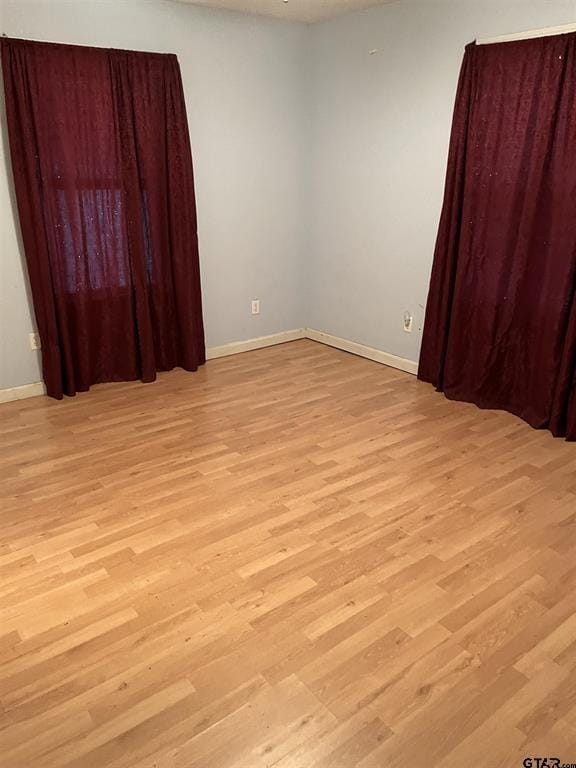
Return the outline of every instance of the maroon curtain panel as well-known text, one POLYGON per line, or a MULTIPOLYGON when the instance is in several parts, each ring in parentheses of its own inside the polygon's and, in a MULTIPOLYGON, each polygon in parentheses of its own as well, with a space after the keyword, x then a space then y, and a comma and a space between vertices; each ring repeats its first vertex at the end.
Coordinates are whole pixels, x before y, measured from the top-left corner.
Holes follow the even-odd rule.
POLYGON ((49 396, 57 398, 85 390, 97 382, 133 380, 153 381, 157 371, 181 367, 192 372, 205 361, 193 172, 185 104, 178 62, 175 56, 5 39, 1 40, 6 109, 15 190, 36 318, 42 344, 43 374, 49 396))
POLYGON ((467 46, 458 87, 450 145, 444 202, 435 251, 418 377, 433 384, 450 399, 471 402, 483 408, 504 409, 523 418, 534 427, 550 429, 554 435, 576 440, 576 34, 570 34, 498 44, 467 46))

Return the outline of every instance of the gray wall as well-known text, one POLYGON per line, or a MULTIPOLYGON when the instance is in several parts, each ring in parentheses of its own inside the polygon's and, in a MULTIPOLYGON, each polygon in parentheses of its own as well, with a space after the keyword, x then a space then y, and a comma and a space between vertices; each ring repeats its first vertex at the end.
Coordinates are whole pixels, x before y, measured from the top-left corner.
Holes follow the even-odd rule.
MULTIPOLYGON (((303 65, 306 26, 157 0, 0 0, 0 30, 11 36, 83 44, 173 52, 178 54, 185 88, 195 168, 205 325, 208 346, 215 346, 301 327, 303 319, 303 193, 305 164, 302 157, 304 137, 303 65), (261 315, 252 317, 250 301, 255 297, 261 299, 261 315)), ((0 389, 40 381, 38 354, 30 351, 28 335, 34 328, 14 213, 6 168, 7 146, 4 129, 0 161, 0 389)))
MULTIPOLYGON (((179 57, 185 86, 195 165, 207 345, 213 346, 307 326, 417 361, 423 314, 442 195, 452 107, 463 46, 472 39, 576 21, 576 0, 404 0, 310 27, 157 0, 0 0, 0 29, 10 35, 65 42, 175 52, 179 57), (413 312, 418 322, 412 335, 402 332, 403 311, 413 312), (250 316, 250 299, 261 299, 262 315, 250 316)), ((6 168, 4 129, 0 158, 0 389, 40 380, 37 354, 29 350, 28 333, 34 329, 6 168)))
POLYGON ((441 205, 452 109, 464 44, 478 38, 576 22, 576 2, 565 0, 420 0, 403 0, 311 27, 311 66, 308 84, 312 114, 311 182, 312 210, 308 263, 308 326, 415 361, 419 354, 422 320, 441 205), (413 334, 406 334, 402 327, 404 311, 411 310, 417 321, 413 334), (382 50, 369 56, 371 49, 382 50))

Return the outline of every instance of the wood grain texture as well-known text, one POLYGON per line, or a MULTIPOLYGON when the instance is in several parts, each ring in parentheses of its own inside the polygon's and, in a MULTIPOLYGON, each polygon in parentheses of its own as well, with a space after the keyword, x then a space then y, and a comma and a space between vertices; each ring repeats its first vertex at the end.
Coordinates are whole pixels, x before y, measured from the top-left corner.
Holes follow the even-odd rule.
POLYGON ((0 683, 1 693, 0 751, 2 768, 295 768, 515 768, 528 755, 555 755, 576 763, 576 448, 507 415, 449 402, 409 375, 309 341, 300 341, 212 362, 197 374, 170 372, 153 384, 112 384, 60 403, 41 398, 1 405, 2 541, 0 548, 0 683))

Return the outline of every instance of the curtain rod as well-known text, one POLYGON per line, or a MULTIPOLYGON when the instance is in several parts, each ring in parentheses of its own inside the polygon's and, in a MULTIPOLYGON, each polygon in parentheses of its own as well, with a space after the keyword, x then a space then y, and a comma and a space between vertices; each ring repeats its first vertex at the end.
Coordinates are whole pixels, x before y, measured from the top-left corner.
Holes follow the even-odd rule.
POLYGON ((476 45, 481 45, 505 42, 555 35, 571 33, 576 31, 576 23, 559 26, 537 29, 490 38, 481 39, 476 41, 476 45))

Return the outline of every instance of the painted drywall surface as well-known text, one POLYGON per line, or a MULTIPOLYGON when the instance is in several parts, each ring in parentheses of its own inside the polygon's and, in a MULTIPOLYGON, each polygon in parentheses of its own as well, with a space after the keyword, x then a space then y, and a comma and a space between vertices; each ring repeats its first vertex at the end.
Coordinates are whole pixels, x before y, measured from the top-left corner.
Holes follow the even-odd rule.
POLYGON ((15 202, 13 198, 13 188, 9 180, 11 172, 7 155, 5 114, 3 108, 3 95, 0 94, 0 102, 2 106, 0 117, 0 128, 2 135, 0 139, 0 389, 39 381, 41 377, 39 352, 30 350, 28 335, 35 327, 31 306, 27 276, 23 262, 19 232, 15 218, 15 202))
MULTIPOLYGON (((177 52, 184 78, 195 164, 207 344, 214 346, 307 326, 415 361, 419 355, 420 332, 442 195, 452 107, 463 46, 472 39, 576 21, 576 3, 572 0, 406 0, 309 27, 202 9, 165 0, 0 0, 0 29, 11 35, 75 43, 177 52), (414 334, 401 331, 404 310, 416 314, 414 334), (251 298, 262 300, 262 315, 248 315, 251 298)), ((0 389, 39 381, 38 355, 29 350, 28 333, 34 328, 6 167, 4 128, 0 157, 0 389)))
MULTIPOLYGON (((300 327, 303 314, 303 250, 304 164, 302 155, 305 136, 303 74, 306 26, 160 0, 0 0, 0 30, 11 36, 90 45, 170 52, 178 54, 183 77, 194 159, 206 336, 208 346, 217 346, 300 327), (261 315, 252 317, 250 301, 255 297, 261 300, 261 315)), ((0 150, 0 339, 0 389, 40 381, 38 354, 30 351, 28 335, 34 328, 21 252, 6 167, 7 148, 4 130, 0 150)))
POLYGON ((454 0, 403 1, 347 16, 310 27, 311 66, 308 81, 311 128, 311 205, 306 325, 414 361, 418 360, 423 314, 442 199, 451 118, 460 64, 465 44, 475 39, 576 22, 576 2, 561 0, 454 0), (415 314, 415 331, 409 335, 401 329, 405 310, 415 314))

